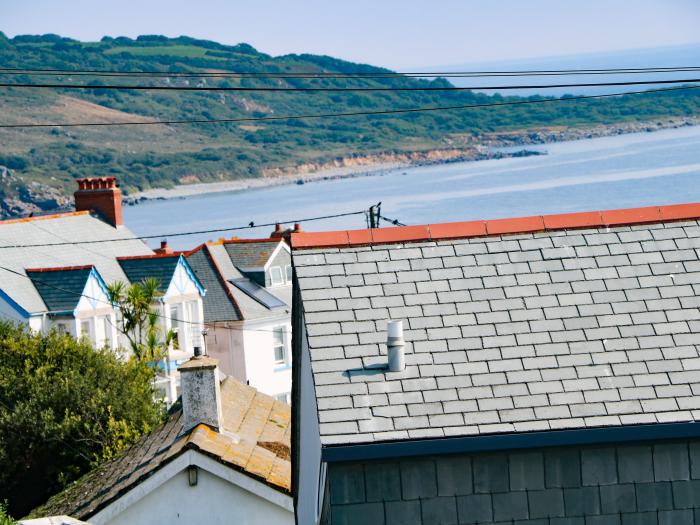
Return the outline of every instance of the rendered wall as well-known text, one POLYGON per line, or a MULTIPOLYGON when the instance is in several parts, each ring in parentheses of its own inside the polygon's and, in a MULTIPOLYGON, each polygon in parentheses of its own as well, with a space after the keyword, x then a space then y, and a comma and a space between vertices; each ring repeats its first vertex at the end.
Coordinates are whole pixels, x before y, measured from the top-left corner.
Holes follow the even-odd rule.
POLYGON ((700 440, 690 441, 596 447, 567 447, 493 454, 449 455, 378 462, 329 464, 331 525, 467 524, 574 525, 682 525, 700 523, 700 440))
POLYGON ((292 513, 199 468, 197 485, 193 487, 189 486, 187 472, 183 471, 128 508, 109 522, 99 525, 158 525, 185 524, 228 525, 234 523, 254 525, 290 525, 295 522, 292 513))
POLYGON ((245 323, 243 334, 245 358, 245 367, 248 383, 261 392, 273 396, 291 392, 291 351, 290 347, 291 335, 291 323, 289 317, 261 322, 245 323), (274 359, 273 330, 281 325, 286 328, 290 362, 283 365, 276 365, 274 359))

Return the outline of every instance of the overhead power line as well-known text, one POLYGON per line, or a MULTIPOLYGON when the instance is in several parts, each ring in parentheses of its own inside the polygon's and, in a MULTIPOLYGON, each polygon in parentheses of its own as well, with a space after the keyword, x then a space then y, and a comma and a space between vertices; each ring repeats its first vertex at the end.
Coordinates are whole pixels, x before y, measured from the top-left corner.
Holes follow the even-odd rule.
POLYGON ((132 241, 137 240, 162 239, 185 236, 218 233, 247 230, 255 228, 269 227, 273 227, 279 224, 289 224, 309 222, 364 214, 366 210, 356 211, 297 219, 291 219, 261 224, 256 224, 251 221, 248 225, 195 231, 176 232, 112 239, 102 239, 86 241, 72 241, 51 243, 33 244, 0 245, 0 249, 21 248, 50 247, 72 245, 95 244, 132 241))
MULTIPOLYGON (((76 297, 83 297, 93 301, 114 307, 112 302, 90 296, 86 294, 67 289, 37 278, 32 278, 21 272, 0 265, 0 269, 15 275, 40 284, 49 288, 69 294, 76 297)), ((274 330, 239 327, 223 326, 215 325, 210 323, 190 321, 164 315, 157 312, 152 312, 156 317, 166 319, 166 318, 176 322, 211 328, 221 329, 235 331, 273 332, 274 330)), ((127 335, 118 326, 112 325, 121 333, 127 335)))
POLYGON ((423 71, 395 72, 391 71, 359 72, 297 71, 191 71, 187 72, 149 71, 90 70, 48 69, 26 68, 0 68, 0 74, 12 75, 59 76, 126 77, 207 78, 307 78, 317 79, 352 78, 394 78, 459 77, 540 76, 624 74, 643 74, 700 71, 700 66, 679 66, 675 67, 615 68, 581 69, 523 70, 501 71, 488 70, 480 71, 423 71))
POLYGON ((20 83, 0 83, 0 88, 41 89, 115 90, 156 91, 216 92, 279 92, 283 93, 306 92, 390 92, 473 91, 477 90, 486 91, 520 90, 535 89, 552 89, 582 87, 611 87, 668 84, 687 84, 700 82, 700 77, 674 80, 656 80, 578 83, 514 85, 474 86, 464 87, 448 86, 390 87, 367 86, 363 87, 258 87, 204 86, 172 86, 116 85, 95 85, 46 83, 42 84, 20 83))
POLYGON ((598 99, 631 95, 642 95, 698 89, 699 85, 611 93, 594 95, 585 95, 557 98, 548 98, 533 100, 520 100, 478 104, 410 108, 369 111, 359 111, 335 113, 300 114, 294 115, 255 117, 245 117, 225 119, 183 119, 111 122, 52 123, 14 124, 0 124, 0 129, 71 127, 92 127, 125 126, 198 124, 232 123, 291 120, 365 116, 375 116, 432 112, 511 106, 521 106, 525 105, 598 99))

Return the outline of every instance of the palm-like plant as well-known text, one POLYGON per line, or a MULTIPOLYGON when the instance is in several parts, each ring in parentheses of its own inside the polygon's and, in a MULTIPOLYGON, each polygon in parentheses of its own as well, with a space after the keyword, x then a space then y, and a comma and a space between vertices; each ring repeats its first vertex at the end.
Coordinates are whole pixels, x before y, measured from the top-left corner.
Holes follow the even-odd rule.
POLYGON ((120 315, 118 322, 120 329, 129 342, 130 348, 135 358, 157 363, 167 355, 167 351, 175 336, 174 330, 168 330, 164 335, 158 321, 159 315, 153 305, 162 294, 159 281, 154 278, 146 278, 140 282, 127 285, 122 282, 115 282, 107 286, 108 294, 111 302, 119 309, 120 315))

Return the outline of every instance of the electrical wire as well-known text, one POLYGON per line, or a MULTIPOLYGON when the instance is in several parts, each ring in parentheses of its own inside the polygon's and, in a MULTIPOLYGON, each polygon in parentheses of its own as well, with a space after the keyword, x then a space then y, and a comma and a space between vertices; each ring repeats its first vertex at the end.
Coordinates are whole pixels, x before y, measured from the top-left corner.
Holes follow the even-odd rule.
MULTIPOLYGON (((66 289, 36 278, 31 278, 25 274, 0 265, 0 270, 4 270, 17 276, 22 277, 32 282, 36 282, 45 286, 71 295, 76 297, 80 297, 107 305, 113 308, 114 304, 112 302, 90 296, 80 292, 66 289)), ((239 332, 244 331, 262 332, 273 333, 274 330, 259 329, 238 327, 222 326, 214 325, 210 323, 191 321, 164 315, 157 312, 152 312, 157 318, 168 319, 174 322, 182 323, 206 327, 214 329, 219 329, 230 330, 239 332)), ((125 335, 124 332, 117 327, 120 332, 125 335)))
POLYGON ((101 243, 122 242, 138 240, 159 239, 184 236, 228 232, 234 231, 249 230, 253 228, 272 227, 278 224, 288 224, 309 222, 364 214, 364 210, 320 216, 272 222, 273 223, 256 224, 252 221, 246 226, 239 226, 227 228, 220 228, 205 230, 192 231, 168 233, 112 239, 101 239, 86 241, 73 241, 52 243, 4 245, 0 246, 0 249, 5 249, 65 246, 70 245, 97 244, 101 243))
POLYGON ((408 226, 396 219, 391 219, 381 215, 378 215, 379 218, 393 225, 398 226, 408 226))
POLYGON ((367 87, 276 87, 180 86, 109 85, 57 84, 0 83, 0 88, 31 89, 68 89, 91 90, 171 91, 202 92, 278 92, 282 93, 337 92, 415 92, 486 91, 569 88, 578 87, 612 87, 669 84, 685 84, 700 82, 700 78, 691 78, 674 80, 667 79, 635 81, 597 82, 553 84, 474 86, 465 87, 459 86, 379 87, 375 86, 367 87))
POLYGON ((515 76, 567 76, 586 75, 666 73, 700 71, 700 66, 677 66, 673 67, 611 68, 583 69, 526 70, 498 71, 489 70, 477 71, 418 71, 396 72, 392 71, 352 72, 348 73, 323 71, 221 71, 217 72, 207 71, 198 72, 138 71, 99 70, 91 69, 82 70, 27 68, 0 68, 1 75, 70 76, 116 77, 215 78, 284 78, 288 79, 301 78, 323 79, 346 78, 421 78, 432 77, 455 78, 515 76))
POLYGON ((360 111, 336 113, 303 114, 297 115, 254 117, 245 117, 225 119, 198 119, 104 122, 60 123, 8 124, 0 124, 0 129, 13 129, 71 127, 139 126, 148 125, 212 124, 217 123, 229 123, 291 120, 365 116, 375 116, 432 112, 497 107, 513 106, 597 99, 634 95, 652 94, 697 89, 699 85, 675 87, 591 95, 584 95, 556 98, 548 98, 532 100, 518 100, 492 103, 426 107, 369 111, 360 111))

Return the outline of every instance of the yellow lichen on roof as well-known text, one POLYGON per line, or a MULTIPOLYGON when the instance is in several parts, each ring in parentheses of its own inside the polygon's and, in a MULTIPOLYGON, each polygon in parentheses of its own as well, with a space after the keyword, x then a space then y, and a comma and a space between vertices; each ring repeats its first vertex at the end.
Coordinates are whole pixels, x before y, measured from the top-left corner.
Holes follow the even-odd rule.
POLYGON ((221 385, 223 429, 219 432, 203 424, 196 427, 185 437, 187 444, 196 448, 222 461, 285 491, 291 492, 290 432, 291 420, 291 407, 257 391, 253 388, 231 378, 226 378, 221 385))

